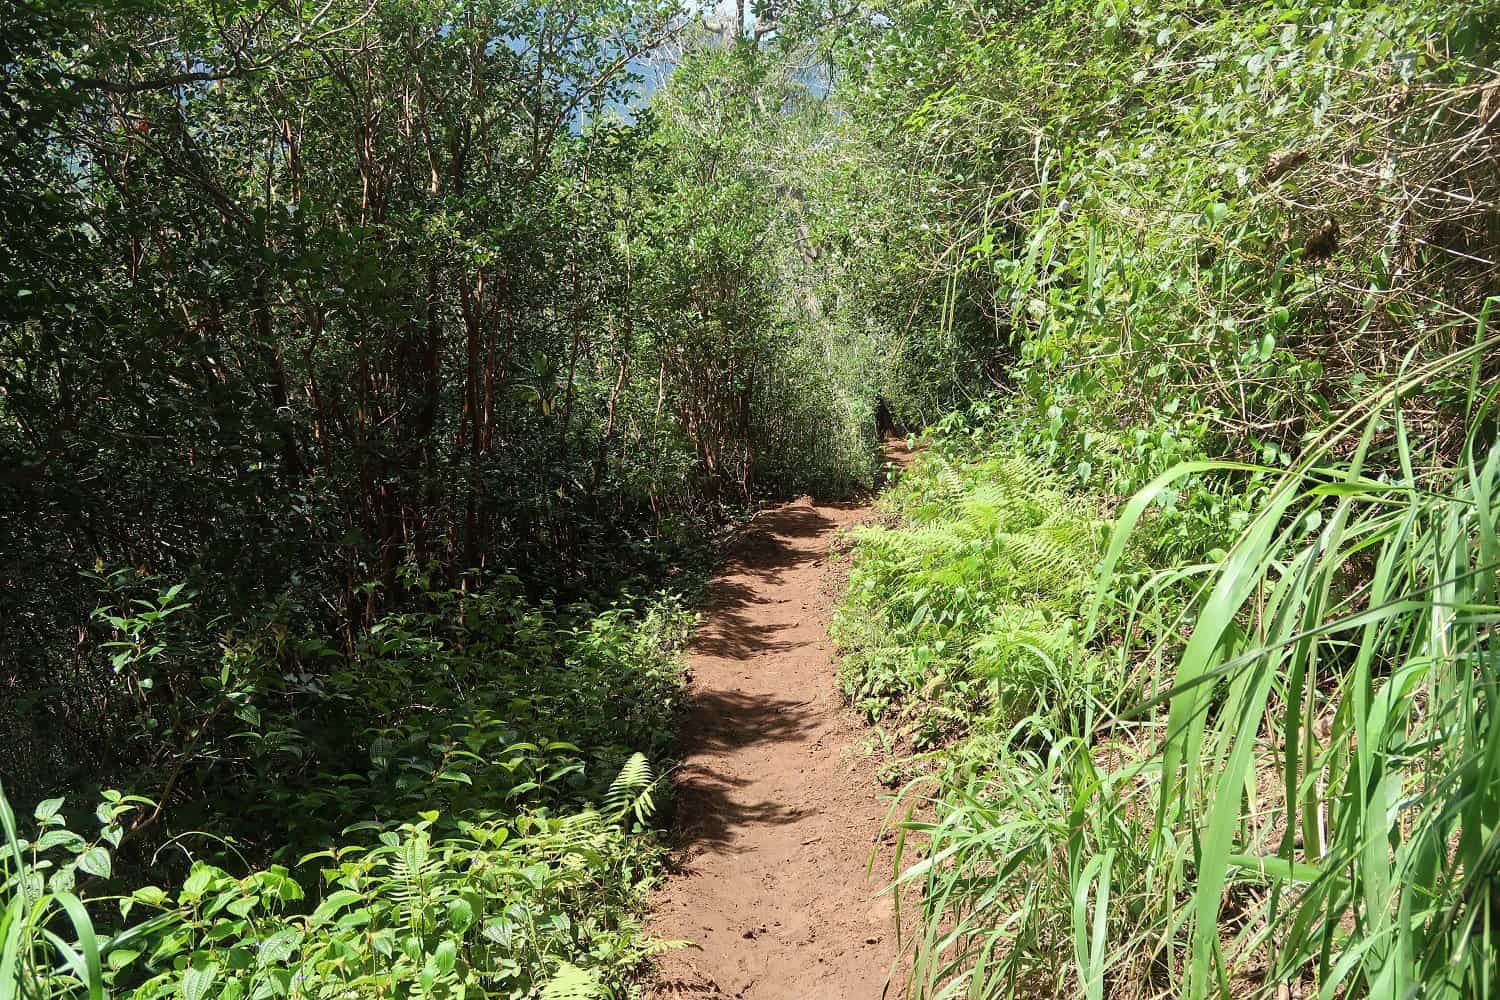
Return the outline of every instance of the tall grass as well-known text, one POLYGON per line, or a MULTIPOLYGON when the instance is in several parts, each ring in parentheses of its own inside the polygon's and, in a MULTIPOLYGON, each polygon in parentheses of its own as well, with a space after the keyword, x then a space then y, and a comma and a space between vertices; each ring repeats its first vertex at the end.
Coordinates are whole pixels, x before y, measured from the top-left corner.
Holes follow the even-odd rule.
POLYGON ((100 1000, 104 994, 101 948, 91 919, 81 900, 72 891, 48 890, 43 870, 29 859, 12 810, 0 782, 0 829, 5 841, 0 856, 0 897, 5 903, 0 913, 0 1000, 14 1000, 43 994, 42 983, 60 976, 75 978, 85 989, 90 1000, 100 1000), (71 926, 71 940, 56 933, 65 925, 71 926), (54 967, 54 954, 64 961, 60 969, 54 967))
POLYGON ((1500 981, 1500 519, 1500 456, 1487 354, 1496 348, 1481 322, 1476 344, 1407 374, 1336 424, 1265 495, 1223 560, 1189 568, 1164 568, 1134 588, 1119 571, 1155 499, 1189 474, 1245 475, 1249 465, 1188 462, 1160 476, 1123 508, 1099 569, 1090 626, 1096 641, 1124 636, 1131 662, 1176 664, 1143 702, 1092 715, 1050 740, 1023 726, 952 748, 943 767, 908 786, 894 818, 901 831, 896 882, 922 886, 923 928, 913 940, 912 996, 931 998, 1025 995, 1134 996, 1272 996, 1296 983, 1305 996, 1484 996, 1500 981), (1148 646, 1119 624, 1130 617, 1185 626, 1156 629, 1148 646), (1198 580, 1184 615, 1180 582, 1198 580))
MULTIPOLYGON (((1482 323, 1479 343, 1398 384, 1335 432, 1280 484, 1210 578, 1166 701, 1167 721, 1152 859, 1185 849, 1191 868, 1186 994, 1195 998, 1228 990, 1235 970, 1258 958, 1266 983, 1308 974, 1326 995, 1351 992, 1400 997, 1419 987, 1425 996, 1483 996, 1500 973, 1497 942, 1500 793, 1500 645, 1496 641, 1500 461, 1489 396, 1478 393, 1486 341, 1482 323), (1420 446, 1401 404, 1401 395, 1462 364, 1471 367, 1463 446, 1455 464, 1420 446), (1254 917, 1231 935, 1222 923, 1226 896, 1253 895, 1254 917), (1341 439, 1354 445, 1348 461, 1328 464, 1326 453, 1341 439), (1391 440, 1375 466, 1375 434, 1386 427, 1391 440)), ((1152 487, 1127 509, 1111 553, 1119 551, 1152 487)))

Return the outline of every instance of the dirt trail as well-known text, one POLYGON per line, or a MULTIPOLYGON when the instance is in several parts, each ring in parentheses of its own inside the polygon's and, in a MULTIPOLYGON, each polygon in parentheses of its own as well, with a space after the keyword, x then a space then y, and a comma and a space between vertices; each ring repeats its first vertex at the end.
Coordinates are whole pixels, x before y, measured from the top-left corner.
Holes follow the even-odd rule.
MULTIPOLYGON (((749 1000, 874 1000, 883 996, 896 952, 890 901, 879 893, 890 863, 885 855, 868 881, 864 872, 886 809, 873 762, 860 752, 862 728, 841 702, 836 683, 837 657, 824 629, 835 597, 827 585, 826 557, 835 531, 868 517, 867 505, 819 505, 806 498, 759 514, 730 562, 711 583, 704 625, 690 649, 689 709, 683 724, 683 764, 677 776, 680 805, 674 871, 656 897, 650 931, 659 938, 691 940, 698 946, 664 955, 651 998, 731 998, 749 1000)), ((907 454, 897 446, 887 456, 903 465, 907 454)))

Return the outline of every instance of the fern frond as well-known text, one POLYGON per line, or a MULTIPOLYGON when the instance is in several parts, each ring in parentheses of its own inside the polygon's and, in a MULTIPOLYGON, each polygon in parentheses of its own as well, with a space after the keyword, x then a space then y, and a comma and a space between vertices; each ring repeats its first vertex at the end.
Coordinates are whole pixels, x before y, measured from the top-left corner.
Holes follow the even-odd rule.
POLYGON ((616 822, 623 820, 627 814, 633 814, 638 822, 645 823, 654 811, 654 792, 656 780, 652 767, 644 754, 637 752, 628 759, 606 792, 604 799, 604 814, 616 822))
POLYGON ((671 939, 650 939, 645 941, 638 946, 638 953, 644 958, 653 958, 671 951, 683 950, 688 948, 695 947, 695 943, 689 940, 671 939))
POLYGON ((541 1000, 607 1000, 608 994, 604 987, 593 974, 580 969, 568 962, 561 962, 556 973, 541 990, 541 1000))

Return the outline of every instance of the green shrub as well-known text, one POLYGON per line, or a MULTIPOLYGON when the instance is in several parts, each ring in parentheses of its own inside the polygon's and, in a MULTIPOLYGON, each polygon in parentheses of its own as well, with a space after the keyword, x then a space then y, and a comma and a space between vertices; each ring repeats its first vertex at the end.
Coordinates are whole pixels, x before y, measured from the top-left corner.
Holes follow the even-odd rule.
MULTIPOLYGON (((1268 996, 1297 981, 1327 996, 1483 996, 1498 973, 1492 918, 1500 883, 1494 850, 1496 646, 1500 551, 1496 546, 1500 453, 1482 359, 1495 347, 1482 325, 1477 345, 1415 370, 1340 422, 1286 473, 1268 477, 1235 538, 1205 565, 1121 568, 1140 557, 1138 532, 1164 491, 1193 478, 1252 474, 1238 462, 1195 462, 1169 469, 1123 506, 1071 634, 1051 632, 1045 599, 1006 613, 1006 631, 966 647, 975 655, 993 642, 1011 665, 1013 637, 1054 664, 1069 645, 1117 647, 1103 677, 1137 676, 1144 690, 1110 700, 1086 665, 1074 684, 1092 687, 1098 711, 1055 718, 1056 677, 1036 682, 1033 713, 1009 729, 980 730, 929 759, 929 773, 908 786, 891 816, 899 833, 896 884, 921 882, 922 931, 912 940, 916 997, 987 997, 1020 993, 1146 996, 1179 989, 1187 996, 1268 996), (1423 409, 1410 401, 1451 379, 1469 383, 1462 452, 1446 459, 1441 439, 1418 443, 1410 433, 1423 409), (1395 427, 1394 443, 1378 443, 1384 427, 1395 427)), ((897 495, 930 497, 936 487, 919 472, 897 495)), ((942 493, 944 509, 964 509, 959 489, 942 493)), ((907 662, 882 648, 883 663, 907 662)))
MULTIPOLYGON (((599 611, 529 606, 502 588, 491 594, 432 594, 432 610, 390 615, 375 624, 352 658, 319 676, 283 671, 263 646, 244 639, 223 645, 223 669, 207 672, 201 689, 233 706, 233 712, 208 714, 165 789, 170 796, 187 780, 216 783, 214 803, 238 810, 202 830, 162 838, 149 874, 140 864, 135 844, 165 812, 144 798, 106 792, 93 840, 69 831, 67 802, 54 799, 37 806, 34 833, 21 831, 6 811, 2 988, 33 996, 229 997, 476 996, 513 998, 612 995, 659 945, 643 937, 638 917, 660 853, 650 826, 658 782, 653 768, 671 737, 683 671, 678 655, 693 620, 674 596, 599 611), (247 872, 241 852, 281 858, 283 863, 247 872), (224 733, 208 724, 224 713, 237 721, 224 733), (71 937, 53 927, 61 917, 74 925, 71 937)), ((121 671, 137 687, 179 647, 157 628, 153 641, 126 646, 159 654, 120 660, 121 671)), ((147 604, 148 622, 113 613, 110 626, 139 639, 163 621, 147 604)), ((193 622, 192 603, 184 598, 172 618, 193 622)), ((171 809, 166 820, 180 832, 180 809, 171 809)), ((283 643, 307 656, 315 643, 283 643)))
POLYGON ((898 525, 866 527, 856 533, 847 598, 834 619, 832 633, 845 650, 844 688, 866 714, 878 720, 894 710, 913 718, 917 743, 932 743, 980 718, 990 725, 1008 727, 1026 718, 1038 726, 1056 727, 1086 708, 1096 693, 1111 686, 1101 659, 1084 647, 1078 615, 1099 550, 1100 530, 1086 504, 1065 494, 1049 476, 1028 462, 1005 458, 967 464, 940 447, 924 456, 888 495, 887 512, 898 525))
POLYGON ((563 975, 584 974, 598 997, 658 947, 642 938, 637 915, 653 852, 626 828, 650 811, 633 807, 653 781, 649 768, 637 762, 618 779, 610 797, 626 807, 557 817, 526 813, 457 823, 460 832, 436 838, 437 811, 400 826, 365 822, 345 833, 370 830, 375 838, 308 855, 292 870, 279 866, 237 877, 212 864, 197 861, 178 889, 138 886, 121 895, 73 896, 58 884, 89 875, 109 879, 109 851, 98 843, 88 844, 43 817, 44 831, 33 844, 9 832, 4 869, 9 906, 3 986, 33 996, 127 995, 133 997, 348 997, 365 995, 531 997, 563 975), (102 938, 82 918, 84 905, 118 910, 117 930, 102 938), (52 909, 63 909, 75 922, 75 942, 48 933, 52 909), (52 889, 37 891, 44 875, 52 889))

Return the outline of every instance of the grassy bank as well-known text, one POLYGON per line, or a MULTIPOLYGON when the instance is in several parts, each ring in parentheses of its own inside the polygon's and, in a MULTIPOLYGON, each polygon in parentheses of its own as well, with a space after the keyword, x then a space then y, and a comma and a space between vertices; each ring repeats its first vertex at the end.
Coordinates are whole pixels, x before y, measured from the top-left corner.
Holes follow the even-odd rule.
MULTIPOLYGON (((1467 404, 1473 433, 1455 458, 1412 445, 1399 390, 1348 420, 1289 470, 1207 461, 1175 465, 1130 497, 1067 486, 1024 448, 1025 421, 1005 413, 948 421, 917 466, 884 500, 888 522, 857 537, 849 588, 835 631, 846 652, 845 690, 911 757, 893 820, 903 845, 893 882, 919 887, 921 914, 910 987, 917 997, 1238 995, 1482 996, 1496 974, 1492 905, 1497 887, 1494 702, 1500 670, 1496 644, 1500 455, 1485 438, 1493 396, 1476 391, 1467 404)), ((1486 344, 1401 382, 1412 393, 1433 377, 1477 377, 1486 344)))

